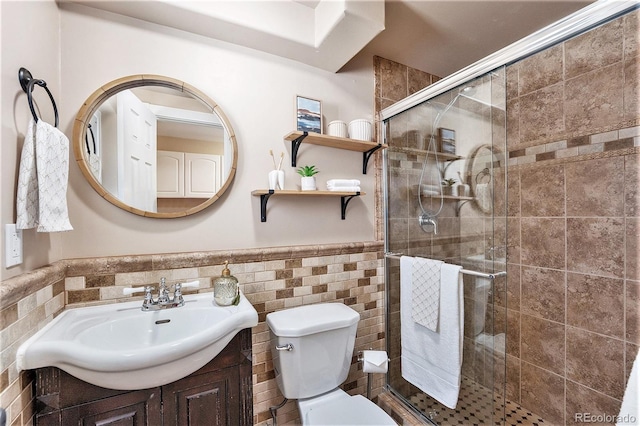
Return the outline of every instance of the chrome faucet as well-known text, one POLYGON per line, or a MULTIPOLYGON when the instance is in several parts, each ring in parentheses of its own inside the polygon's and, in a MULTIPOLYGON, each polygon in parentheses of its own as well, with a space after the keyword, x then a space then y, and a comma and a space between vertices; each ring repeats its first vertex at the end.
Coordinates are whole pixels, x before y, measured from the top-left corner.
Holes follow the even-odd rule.
POLYGON ((158 290, 158 296, 156 300, 154 300, 152 292, 154 287, 151 286, 123 288, 123 294, 128 295, 139 292, 144 292, 144 298, 141 310, 144 311, 154 311, 179 307, 184 305, 184 299, 182 295, 182 288, 195 288, 199 287, 199 281, 194 281, 182 283, 176 283, 174 286, 174 292, 173 297, 169 297, 169 289, 166 283, 166 278, 161 278, 158 290))

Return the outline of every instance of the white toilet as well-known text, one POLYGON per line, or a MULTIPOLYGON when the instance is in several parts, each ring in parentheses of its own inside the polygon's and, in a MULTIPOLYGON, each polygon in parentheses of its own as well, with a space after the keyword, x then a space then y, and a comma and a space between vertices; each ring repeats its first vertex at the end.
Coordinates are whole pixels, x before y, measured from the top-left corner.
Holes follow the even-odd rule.
POLYGON ((271 347, 277 383, 284 397, 288 399, 297 399, 302 425, 397 425, 389 415, 371 401, 361 395, 351 396, 339 388, 348 375, 353 353, 358 322, 360 318, 358 313, 342 303, 323 303, 287 309, 268 314, 266 320, 271 332, 271 347))

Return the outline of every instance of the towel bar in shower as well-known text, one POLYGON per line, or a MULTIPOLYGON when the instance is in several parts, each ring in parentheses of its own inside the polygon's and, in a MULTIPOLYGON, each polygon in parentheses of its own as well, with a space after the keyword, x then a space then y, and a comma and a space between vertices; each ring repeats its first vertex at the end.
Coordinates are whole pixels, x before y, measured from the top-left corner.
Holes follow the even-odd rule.
MULTIPOLYGON (((493 280, 497 278, 502 277, 507 275, 507 271, 501 271, 493 273, 485 273, 477 271, 469 270, 465 269, 461 269, 461 273, 463 274, 480 277, 487 278, 493 280)), ((389 253, 385 253, 385 257, 393 259, 400 260, 402 254, 387 252, 389 253)))

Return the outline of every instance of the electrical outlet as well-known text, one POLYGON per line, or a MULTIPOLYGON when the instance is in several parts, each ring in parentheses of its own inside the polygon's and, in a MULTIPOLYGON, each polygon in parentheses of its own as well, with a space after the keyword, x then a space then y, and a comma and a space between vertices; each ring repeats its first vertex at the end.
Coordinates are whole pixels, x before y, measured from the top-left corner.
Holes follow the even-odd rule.
POLYGON ((6 264, 6 268, 21 264, 23 261, 23 253, 22 230, 16 228, 16 224, 5 224, 5 246, 6 264))

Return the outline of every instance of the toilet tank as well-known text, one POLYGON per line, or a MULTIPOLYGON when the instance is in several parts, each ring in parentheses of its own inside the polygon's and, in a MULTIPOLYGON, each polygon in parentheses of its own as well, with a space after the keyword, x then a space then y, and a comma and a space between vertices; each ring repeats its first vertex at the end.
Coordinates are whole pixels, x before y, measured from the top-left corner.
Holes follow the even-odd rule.
POLYGON ((277 384, 285 398, 292 399, 309 398, 337 388, 347 378, 352 358, 359 315, 356 311, 341 303, 322 303, 293 308, 271 313, 266 316, 266 321, 271 331, 271 348, 277 384), (277 350, 275 346, 284 347, 291 344, 292 350, 277 350))

